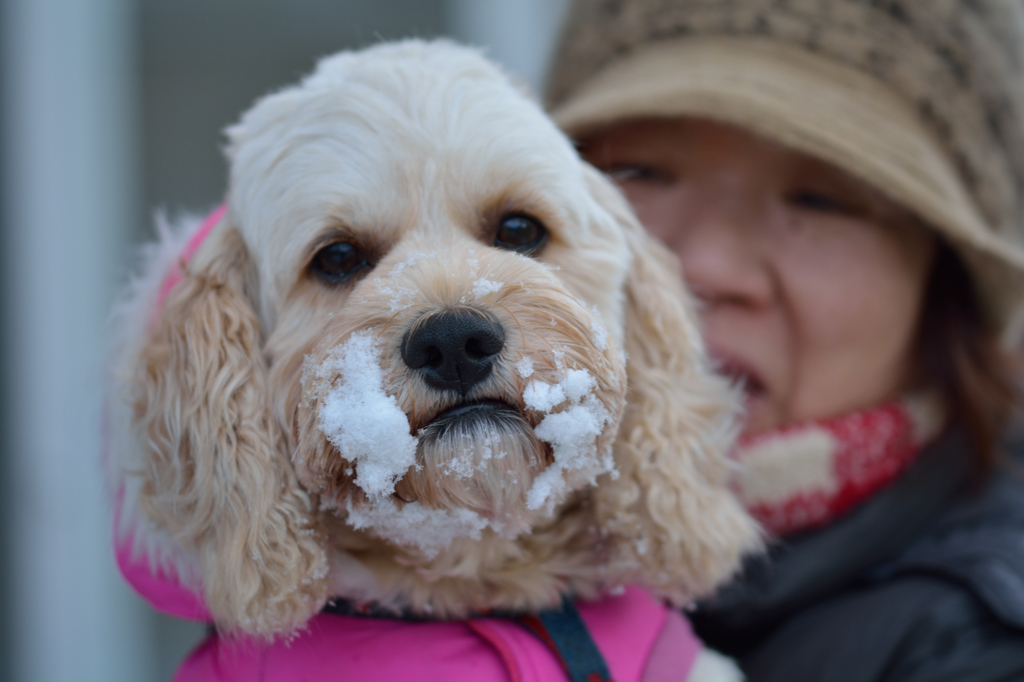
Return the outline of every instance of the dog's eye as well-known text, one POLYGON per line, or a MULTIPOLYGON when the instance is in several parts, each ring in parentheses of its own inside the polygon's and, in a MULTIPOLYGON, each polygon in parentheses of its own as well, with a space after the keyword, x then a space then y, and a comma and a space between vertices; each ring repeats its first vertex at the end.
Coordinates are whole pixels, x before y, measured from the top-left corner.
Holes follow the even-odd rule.
POLYGON ((350 242, 334 242, 320 249, 315 255, 311 263, 312 270, 323 279, 330 283, 340 283, 348 280, 359 271, 368 265, 368 260, 360 248, 350 242))
POLYGON ((528 255, 532 254, 540 249, 546 241, 548 236, 548 231, 539 221, 532 217, 520 214, 512 214, 502 218, 495 237, 494 245, 500 248, 516 251, 528 255))

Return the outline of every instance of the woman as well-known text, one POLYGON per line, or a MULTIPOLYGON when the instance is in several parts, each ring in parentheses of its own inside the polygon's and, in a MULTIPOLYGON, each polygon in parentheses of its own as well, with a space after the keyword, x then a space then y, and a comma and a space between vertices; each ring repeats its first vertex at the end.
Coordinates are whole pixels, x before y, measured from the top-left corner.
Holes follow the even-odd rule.
POLYGON ((548 82, 551 112, 591 162, 616 177, 644 224, 680 257, 685 279, 699 299, 707 343, 723 369, 743 386, 747 409, 735 489, 774 540, 768 555, 752 559, 741 577, 693 616, 707 643, 738 658, 752 681, 1024 680, 1024 442, 1012 436, 1011 419, 1018 397, 1012 348, 1019 342, 1024 285, 1024 7, 1013 0, 937 2, 914 0, 576 0, 548 82))

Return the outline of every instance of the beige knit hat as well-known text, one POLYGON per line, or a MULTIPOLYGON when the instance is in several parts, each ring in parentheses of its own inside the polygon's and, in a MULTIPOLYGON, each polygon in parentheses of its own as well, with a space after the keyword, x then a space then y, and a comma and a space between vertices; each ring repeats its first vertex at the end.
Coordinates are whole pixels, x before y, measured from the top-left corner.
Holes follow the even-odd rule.
POLYGON ((546 99, 556 121, 572 136, 580 138, 614 122, 637 117, 696 115, 738 125, 831 163, 872 184, 937 228, 962 254, 975 277, 990 321, 1009 344, 1019 339, 1024 314, 1024 0, 574 0, 550 76, 546 99))

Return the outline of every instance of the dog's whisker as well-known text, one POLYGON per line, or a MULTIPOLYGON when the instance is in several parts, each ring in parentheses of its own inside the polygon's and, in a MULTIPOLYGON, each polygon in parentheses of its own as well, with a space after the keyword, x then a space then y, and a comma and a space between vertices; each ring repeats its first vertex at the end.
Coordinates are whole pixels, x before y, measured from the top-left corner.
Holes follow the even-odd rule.
POLYGON ((392 314, 386 321, 382 327, 378 335, 378 338, 384 334, 385 332, 389 331, 390 327, 394 324, 398 317, 408 311, 400 310, 392 314))
MULTIPOLYGON (((519 319, 508 307, 499 303, 491 302, 489 304, 502 308, 511 317, 518 327, 524 348, 531 353, 534 357, 538 357, 547 365, 549 369, 556 369, 556 365, 552 362, 544 355, 537 352, 530 342, 519 319)), ((554 346, 549 342, 547 342, 549 351, 554 352, 554 346)), ((525 352, 522 357, 526 357, 525 352)))
POLYGON ((415 400, 415 398, 411 392, 407 392, 407 399, 410 405, 410 424, 418 424, 420 420, 415 400))
POLYGON ((499 307, 509 315, 516 324, 519 330, 522 341, 525 347, 529 348, 529 346, 523 326, 516 315, 506 306, 502 304, 494 302, 486 302, 492 305, 499 307))

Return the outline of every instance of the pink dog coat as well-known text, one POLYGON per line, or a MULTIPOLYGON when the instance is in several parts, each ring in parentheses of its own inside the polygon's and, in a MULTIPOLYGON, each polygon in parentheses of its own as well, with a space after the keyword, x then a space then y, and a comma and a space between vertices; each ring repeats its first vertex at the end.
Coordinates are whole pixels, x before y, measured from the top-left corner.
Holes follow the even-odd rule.
MULTIPOLYGON (((321 613, 309 621, 305 629, 289 639, 267 643, 249 638, 225 638, 213 632, 188 656, 175 675, 175 682, 284 682, 304 680, 330 682, 365 680, 511 682, 577 682, 555 652, 554 644, 510 618, 477 618, 454 621, 417 621, 321 613)), ((615 682, 655 682, 687 679, 702 646, 685 619, 638 588, 628 587, 620 595, 609 595, 597 602, 576 604, 579 616, 615 682)), ((125 580, 157 610, 184 619, 213 622, 202 596, 185 587, 172 572, 152 567, 146 557, 132 551, 130 538, 115 538, 116 561, 125 580)), ((205 220, 186 246, 180 261, 187 262, 225 213, 223 205, 205 220)), ((167 275, 158 293, 158 313, 171 289, 184 277, 179 266, 167 275)), ((610 682, 592 674, 579 682, 610 682)), ((114 528, 118 528, 121 505, 116 504, 114 528)))
MULTIPOLYGON (((537 636, 512 620, 482 618, 457 621, 410 622, 401 620, 320 614, 310 621, 306 630, 293 640, 265 645, 249 640, 230 641, 213 633, 193 652, 176 673, 175 682, 253 681, 280 682, 293 680, 342 681, 365 680, 511 682, 560 682, 570 679, 550 648, 537 636)), ((608 597, 594 604, 579 603, 579 611, 616 682, 654 682, 686 679, 701 646, 680 614, 664 607, 640 589, 628 588, 622 596, 608 597)))

